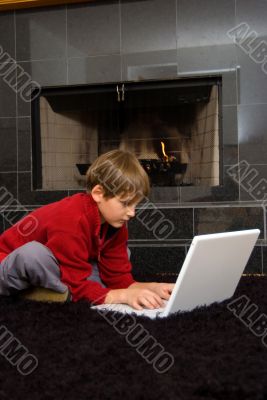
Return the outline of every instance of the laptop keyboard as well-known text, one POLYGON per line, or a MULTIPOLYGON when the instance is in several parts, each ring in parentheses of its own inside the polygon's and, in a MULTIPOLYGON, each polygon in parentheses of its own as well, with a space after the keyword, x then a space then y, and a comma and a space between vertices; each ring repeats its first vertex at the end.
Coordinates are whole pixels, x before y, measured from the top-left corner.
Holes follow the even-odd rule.
POLYGON ((102 304, 97 306, 93 306, 90 308, 97 310, 106 310, 123 313, 124 314, 134 314, 140 316, 147 316, 151 318, 155 318, 156 316, 160 314, 164 311, 164 307, 155 309, 147 309, 137 310, 125 304, 102 304))

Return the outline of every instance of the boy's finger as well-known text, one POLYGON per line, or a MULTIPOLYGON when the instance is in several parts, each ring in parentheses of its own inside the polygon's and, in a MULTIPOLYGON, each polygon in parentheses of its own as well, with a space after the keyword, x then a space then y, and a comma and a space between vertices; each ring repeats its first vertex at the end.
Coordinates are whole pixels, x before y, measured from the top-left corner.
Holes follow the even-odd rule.
POLYGON ((156 294, 152 294, 154 295, 155 302, 156 300, 157 307, 162 307, 163 305, 163 303, 161 297, 156 294))
POLYGON ((143 306, 142 305, 137 302, 139 301, 137 301, 132 304, 132 305, 134 309, 138 310, 142 310, 143 308, 143 306))
POLYGON ((163 289, 161 297, 165 300, 168 300, 170 298, 171 292, 167 291, 164 291, 163 289))
POLYGON ((147 301, 146 305, 148 308, 147 303, 149 306, 149 308, 158 308, 162 307, 163 304, 161 298, 156 293, 152 292, 150 292, 148 297, 145 298, 146 302, 147 301))
POLYGON ((168 284, 167 286, 163 288, 164 292, 167 292, 169 296, 171 294, 174 288, 174 284, 168 284))
POLYGON ((168 283, 167 288, 171 293, 174 288, 175 284, 169 284, 168 283))
POLYGON ((142 301, 142 305, 146 308, 151 309, 156 308, 156 305, 154 301, 153 303, 153 300, 145 298, 143 298, 142 301))

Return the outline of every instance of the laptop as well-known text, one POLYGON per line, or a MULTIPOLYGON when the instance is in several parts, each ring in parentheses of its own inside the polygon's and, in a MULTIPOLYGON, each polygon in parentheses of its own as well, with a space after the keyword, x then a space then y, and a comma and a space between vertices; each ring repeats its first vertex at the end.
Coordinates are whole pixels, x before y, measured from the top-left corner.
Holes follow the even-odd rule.
POLYGON ((260 233, 260 229, 251 229, 247 230, 221 233, 199 235, 193 238, 182 267, 169 300, 165 302, 165 307, 151 310, 149 309, 137 310, 125 304, 102 304, 91 308, 98 310, 107 310, 153 318, 159 317, 163 318, 179 311, 189 311, 201 306, 207 306, 215 302, 221 302, 232 297, 260 233))

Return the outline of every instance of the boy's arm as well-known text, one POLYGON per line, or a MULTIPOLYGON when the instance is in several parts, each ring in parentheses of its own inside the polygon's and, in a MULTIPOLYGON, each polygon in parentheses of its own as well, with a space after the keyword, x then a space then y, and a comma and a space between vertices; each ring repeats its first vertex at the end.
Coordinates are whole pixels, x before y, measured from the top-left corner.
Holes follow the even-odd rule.
POLYGON ((131 284, 136 283, 132 275, 132 265, 129 259, 127 251, 128 232, 126 227, 124 225, 110 240, 105 244, 99 258, 98 263, 100 275, 101 280, 105 283, 106 286, 112 289, 120 289, 129 287, 131 284))
POLYGON ((133 278, 131 272, 132 266, 128 258, 127 249, 128 232, 125 226, 119 230, 114 238, 109 242, 99 260, 100 277, 106 285, 112 289, 107 295, 104 302, 108 304, 117 303, 122 303, 127 304, 137 309, 148 308, 157 308, 163 305, 162 299, 168 300, 174 285, 172 284, 152 282, 146 283, 136 282, 133 278))

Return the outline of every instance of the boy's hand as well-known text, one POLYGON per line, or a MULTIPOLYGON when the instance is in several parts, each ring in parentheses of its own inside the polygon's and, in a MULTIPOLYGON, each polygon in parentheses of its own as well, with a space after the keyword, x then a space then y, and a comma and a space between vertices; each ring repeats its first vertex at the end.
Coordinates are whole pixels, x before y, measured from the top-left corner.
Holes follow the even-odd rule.
POLYGON ((134 308, 138 310, 142 310, 144 308, 152 309, 162 307, 163 303, 162 300, 158 294, 148 288, 135 286, 135 284, 133 284, 126 289, 117 289, 109 291, 105 299, 104 303, 108 304, 121 303, 127 304, 134 308))
POLYGON ((144 308, 151 309, 159 308, 163 306, 163 303, 161 297, 154 291, 150 290, 150 288, 146 287, 141 287, 137 285, 133 284, 127 289, 126 290, 126 300, 129 305, 138 310, 140 310, 144 308))
POLYGON ((151 283, 147 284, 150 285, 149 288, 151 290, 158 294, 162 299, 167 300, 168 300, 170 296, 175 285, 176 284, 166 283, 151 283))
POLYGON ((168 300, 175 284, 161 283, 142 283, 136 282, 131 285, 126 289, 119 289, 111 290, 107 295, 105 299, 105 303, 122 303, 127 304, 136 309, 140 310, 144 308, 153 309, 158 308, 163 306, 163 301, 161 299, 168 300))

